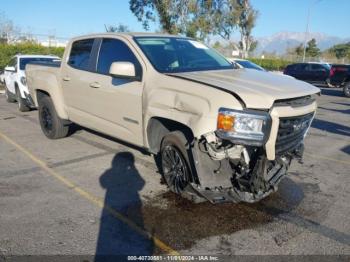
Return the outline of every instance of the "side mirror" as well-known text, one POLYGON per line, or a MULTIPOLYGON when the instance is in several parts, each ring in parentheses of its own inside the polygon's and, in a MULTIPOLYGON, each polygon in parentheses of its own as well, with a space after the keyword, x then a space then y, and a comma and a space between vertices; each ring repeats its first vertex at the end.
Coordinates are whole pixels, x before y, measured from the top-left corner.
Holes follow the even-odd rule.
POLYGON ((136 72, 134 64, 130 62, 113 62, 110 67, 109 74, 112 76, 119 78, 123 78, 130 79, 139 80, 139 77, 136 76, 136 72))
POLYGON ((5 66, 5 71, 14 72, 16 71, 15 67, 11 66, 7 66, 6 68, 5 66))

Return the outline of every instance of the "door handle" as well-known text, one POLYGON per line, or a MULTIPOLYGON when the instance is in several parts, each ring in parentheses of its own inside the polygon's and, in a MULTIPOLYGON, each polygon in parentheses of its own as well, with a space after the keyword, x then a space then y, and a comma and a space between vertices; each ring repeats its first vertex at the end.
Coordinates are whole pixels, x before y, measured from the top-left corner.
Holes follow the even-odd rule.
POLYGON ((101 86, 98 82, 94 82, 92 83, 91 83, 88 85, 92 88, 100 88, 101 86))
POLYGON ((70 77, 68 76, 66 76, 62 78, 64 82, 65 81, 70 81, 70 77))

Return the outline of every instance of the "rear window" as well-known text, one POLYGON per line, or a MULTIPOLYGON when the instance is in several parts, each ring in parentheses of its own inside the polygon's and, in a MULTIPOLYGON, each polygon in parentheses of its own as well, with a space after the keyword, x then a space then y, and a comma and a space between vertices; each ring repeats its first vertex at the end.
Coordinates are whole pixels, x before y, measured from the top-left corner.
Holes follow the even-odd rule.
POLYGON ((87 70, 89 69, 90 59, 92 49, 94 41, 94 39, 83 39, 85 40, 81 40, 75 41, 72 45, 71 52, 69 57, 68 64, 73 67, 79 69, 83 70, 87 70))
POLYGON ((21 58, 20 61, 20 70, 25 70, 26 65, 29 63, 36 62, 52 62, 59 59, 57 58, 50 58, 38 57, 35 57, 31 58, 21 58))
POLYGON ((311 63, 309 64, 308 65, 307 70, 312 71, 322 71, 326 70, 326 71, 330 70, 330 66, 327 64, 315 64, 311 63))

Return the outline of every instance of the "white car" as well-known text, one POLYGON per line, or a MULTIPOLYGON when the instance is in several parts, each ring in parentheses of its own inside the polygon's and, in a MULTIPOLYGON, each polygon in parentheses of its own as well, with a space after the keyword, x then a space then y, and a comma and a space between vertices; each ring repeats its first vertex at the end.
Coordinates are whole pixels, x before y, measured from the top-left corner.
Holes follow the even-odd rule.
POLYGON ((22 111, 27 111, 34 106, 33 102, 29 94, 28 88, 26 83, 25 68, 28 63, 44 63, 60 61, 60 58, 56 56, 40 55, 16 55, 10 60, 9 64, 5 67, 4 76, 5 92, 6 98, 8 102, 18 102, 19 110, 22 111))
POLYGON ((5 78, 5 72, 3 71, 1 71, 0 76, 0 83, 3 84, 4 84, 5 78))

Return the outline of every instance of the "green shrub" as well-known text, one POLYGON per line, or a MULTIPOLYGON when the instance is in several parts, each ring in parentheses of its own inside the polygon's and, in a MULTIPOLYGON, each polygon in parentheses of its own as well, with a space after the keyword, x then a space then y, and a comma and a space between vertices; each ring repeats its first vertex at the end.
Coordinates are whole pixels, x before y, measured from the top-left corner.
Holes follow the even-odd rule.
POLYGON ((251 58, 250 61, 259 65, 265 69, 271 71, 281 71, 288 65, 292 63, 292 62, 286 60, 280 59, 269 58, 265 59, 255 58, 251 58))
POLYGON ((17 54, 31 54, 50 55, 48 54, 55 55, 61 57, 63 56, 64 48, 62 47, 45 47, 41 45, 36 43, 26 42, 27 43, 9 44, 0 43, 0 69, 2 70, 8 63, 13 56, 17 54))

